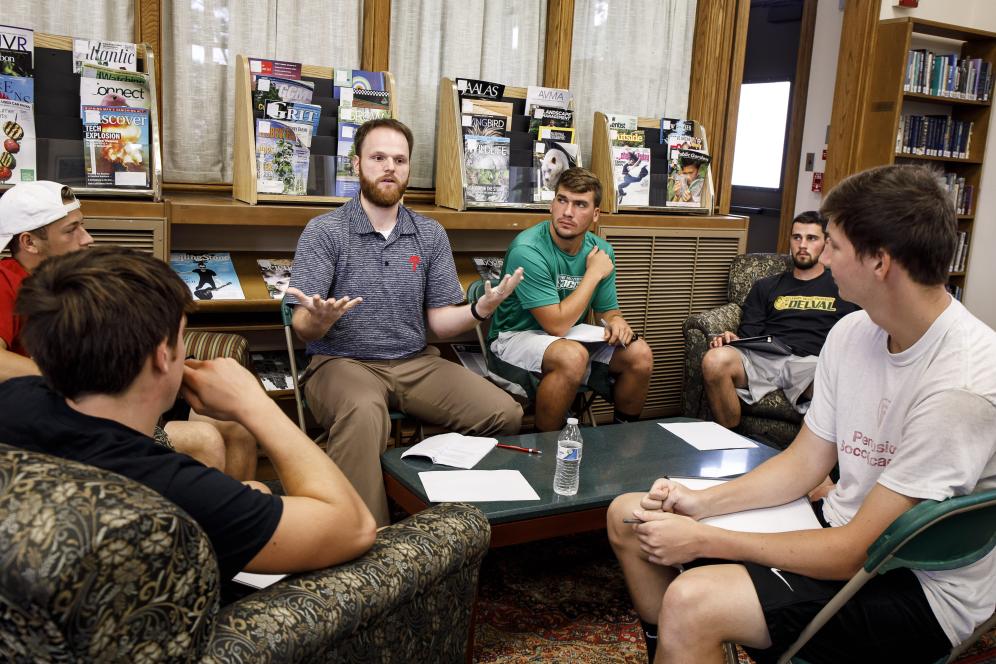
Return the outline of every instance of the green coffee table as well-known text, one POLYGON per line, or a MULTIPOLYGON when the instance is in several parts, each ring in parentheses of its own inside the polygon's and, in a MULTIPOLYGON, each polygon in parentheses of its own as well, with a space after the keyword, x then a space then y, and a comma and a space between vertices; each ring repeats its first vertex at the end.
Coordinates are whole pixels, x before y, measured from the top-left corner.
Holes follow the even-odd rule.
MULTIPOLYGON (((558 496, 552 489, 555 466, 557 432, 498 438, 500 442, 543 450, 540 456, 496 447, 475 466, 475 470, 515 469, 520 471, 540 497, 539 501, 491 502, 476 503, 492 524, 492 548, 605 528, 606 507, 618 494, 647 490, 655 480, 665 474, 676 477, 728 477, 744 474, 780 451, 759 442, 757 448, 730 450, 699 451, 659 426, 658 422, 694 421, 686 418, 671 419, 582 428, 584 443, 579 492, 572 497, 558 496)), ((429 506, 418 473, 427 470, 450 470, 423 459, 400 459, 405 448, 392 448, 381 456, 387 494, 409 513, 415 513, 429 506)))

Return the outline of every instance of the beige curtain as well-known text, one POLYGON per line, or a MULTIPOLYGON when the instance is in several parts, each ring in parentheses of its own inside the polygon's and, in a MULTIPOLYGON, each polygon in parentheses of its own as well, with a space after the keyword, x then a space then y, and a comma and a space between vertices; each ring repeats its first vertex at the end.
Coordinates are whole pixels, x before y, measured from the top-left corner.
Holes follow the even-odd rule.
POLYGON ((232 165, 235 81, 234 74, 236 55, 241 54, 340 68, 360 68, 363 0, 163 0, 163 90, 160 97, 163 110, 163 159, 165 180, 173 182, 232 182, 232 165))
POLYGON ((640 116, 684 118, 687 111, 696 0, 575 0, 570 88, 575 99, 577 133, 584 165, 590 165, 593 114, 597 111, 640 116))
POLYGON ((513 86, 538 85, 542 83, 545 36, 546 2, 538 0, 507 0, 500 2, 481 0, 393 0, 391 11, 390 68, 396 80, 399 119, 411 127, 415 137, 415 148, 412 161, 410 183, 414 187, 433 187, 434 174, 436 113, 440 77, 484 79, 513 86))
POLYGON ((129 42, 134 41, 134 3, 130 1, 116 0, 3 0, 0 11, 0 24, 34 29, 36 32, 90 39, 102 39, 129 42))

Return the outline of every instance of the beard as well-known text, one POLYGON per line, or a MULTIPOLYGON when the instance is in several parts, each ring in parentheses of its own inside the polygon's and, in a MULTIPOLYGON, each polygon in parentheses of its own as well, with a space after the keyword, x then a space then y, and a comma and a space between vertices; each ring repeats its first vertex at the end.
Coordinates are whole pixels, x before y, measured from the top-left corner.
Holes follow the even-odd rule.
POLYGON ((802 270, 810 269, 817 264, 819 260, 819 256, 813 256, 811 253, 805 256, 801 256, 798 254, 793 254, 791 258, 795 267, 802 270))
POLYGON ((384 191, 378 187, 378 180, 365 177, 361 166, 358 170, 361 191, 364 198, 376 206, 388 208, 392 207, 400 201, 406 190, 408 183, 408 178, 400 182, 395 176, 386 176, 398 183, 397 188, 393 191, 384 191))

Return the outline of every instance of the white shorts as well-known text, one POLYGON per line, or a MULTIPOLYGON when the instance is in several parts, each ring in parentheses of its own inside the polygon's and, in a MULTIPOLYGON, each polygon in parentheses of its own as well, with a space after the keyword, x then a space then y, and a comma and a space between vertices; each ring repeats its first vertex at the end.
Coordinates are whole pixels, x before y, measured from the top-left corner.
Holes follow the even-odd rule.
MULTIPOLYGON (((554 342, 560 340, 560 337, 554 337, 541 330, 502 332, 490 345, 491 352, 503 362, 536 374, 542 374, 542 361, 547 348, 554 342)), ((597 362, 608 365, 616 348, 603 342, 581 344, 589 351, 589 364, 581 384, 587 384, 591 373, 591 362, 597 362)))
POLYGON ((818 356, 779 355, 738 348, 730 347, 740 353, 748 384, 746 388, 737 388, 738 397, 747 404, 754 404, 769 393, 780 388, 788 400, 798 412, 805 413, 808 409, 810 401, 799 403, 800 396, 813 384, 817 364, 818 356))

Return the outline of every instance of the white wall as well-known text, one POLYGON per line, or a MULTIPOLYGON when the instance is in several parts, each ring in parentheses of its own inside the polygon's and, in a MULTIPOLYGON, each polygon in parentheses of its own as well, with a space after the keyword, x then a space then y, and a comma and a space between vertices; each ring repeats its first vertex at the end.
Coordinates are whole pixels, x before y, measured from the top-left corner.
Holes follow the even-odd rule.
POLYGON ((801 149, 797 190, 794 214, 819 208, 823 194, 811 192, 812 173, 805 170, 806 153, 815 153, 814 171, 824 172, 826 162, 821 158, 826 142, 826 130, 830 122, 837 66, 837 61, 843 13, 837 0, 820 0, 817 4, 817 9, 809 83, 801 149))
MULTIPOLYGON (((996 282, 996 262, 991 258, 996 247, 996 135, 996 127, 991 123, 984 159, 984 164, 979 190, 976 194, 978 202, 975 216, 964 302, 968 309, 992 328, 996 329, 996 297, 993 292, 993 286, 996 282)), ((927 19, 996 32, 996 3, 992 0, 920 0, 918 8, 912 9, 893 6, 894 0, 882 0, 881 19, 912 17, 927 19)))

